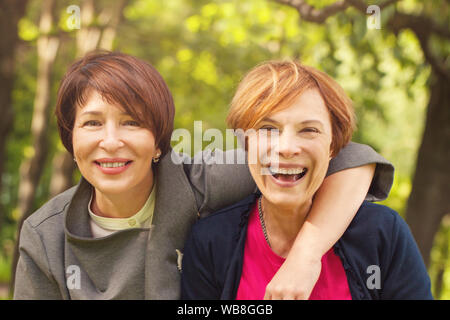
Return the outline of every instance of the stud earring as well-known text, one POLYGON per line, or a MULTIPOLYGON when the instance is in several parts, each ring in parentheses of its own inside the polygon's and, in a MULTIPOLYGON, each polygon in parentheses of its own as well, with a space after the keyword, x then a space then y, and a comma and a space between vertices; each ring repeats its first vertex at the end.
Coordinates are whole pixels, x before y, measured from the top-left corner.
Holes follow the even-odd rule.
POLYGON ((160 159, 160 155, 161 155, 159 152, 155 158, 153 158, 153 162, 156 163, 158 163, 160 159))

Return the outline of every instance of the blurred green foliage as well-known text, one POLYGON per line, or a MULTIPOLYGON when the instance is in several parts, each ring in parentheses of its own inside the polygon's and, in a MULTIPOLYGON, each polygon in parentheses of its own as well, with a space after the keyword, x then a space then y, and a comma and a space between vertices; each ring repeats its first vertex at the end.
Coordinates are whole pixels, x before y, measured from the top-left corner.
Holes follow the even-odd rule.
MULTIPOLYGON (((297 58, 330 74, 341 84, 353 100, 358 118, 358 130, 352 140, 370 145, 396 166, 395 180, 389 199, 383 202, 403 215, 411 187, 411 181, 424 124, 425 110, 428 99, 427 80, 431 70, 425 63, 419 43, 412 32, 401 32, 397 37, 383 29, 367 30, 365 16, 353 10, 331 17, 322 26, 302 21, 295 10, 271 1, 251 0, 167 0, 163 1, 135 0, 127 5, 115 41, 115 49, 143 58, 153 64, 165 78, 174 96, 176 107, 175 127, 193 131, 193 120, 203 120, 203 130, 210 128, 225 129, 225 117, 236 86, 246 71, 263 61, 271 59, 297 58)), ((36 83, 36 40, 39 35, 37 23, 40 11, 40 0, 30 1, 27 15, 19 22, 19 34, 23 42, 17 56, 17 76, 13 95, 15 115, 14 128, 8 143, 8 155, 0 200, 7 211, 7 219, 0 235, 0 282, 8 280, 4 265, 9 263, 17 220, 17 196, 20 163, 30 152, 30 127, 36 83)), ((67 18, 64 5, 81 4, 76 0, 60 2, 59 25, 64 38, 54 69, 53 96, 54 101, 59 81, 76 53, 75 32, 63 27, 67 18)), ((433 250, 430 271, 434 286, 438 271, 444 266, 441 298, 450 298, 450 274, 448 256, 450 223, 443 225, 433 250)), ((434 11, 433 1, 405 0, 401 5, 407 12, 419 12, 423 10, 445 23, 434 11)), ((48 188, 51 175, 50 154, 35 203, 36 209, 48 199, 48 188)), ((57 134, 54 117, 51 123, 51 155, 62 147, 57 134)), ((435 50, 448 50, 448 44, 436 40, 435 50)), ((382 11, 382 25, 392 13, 392 9, 388 8, 382 11)), ((335 1, 314 1, 315 6, 320 7, 335 1)), ((97 1, 97 7, 105 6, 109 2, 97 1)))

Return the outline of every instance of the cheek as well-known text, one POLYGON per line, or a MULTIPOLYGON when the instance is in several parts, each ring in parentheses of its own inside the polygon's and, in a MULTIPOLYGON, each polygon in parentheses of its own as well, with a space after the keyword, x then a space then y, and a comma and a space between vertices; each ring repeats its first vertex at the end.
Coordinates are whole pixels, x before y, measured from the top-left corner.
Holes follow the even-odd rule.
POLYGON ((267 166, 271 160, 275 160, 275 156, 272 152, 271 144, 272 140, 263 137, 257 138, 258 137, 248 138, 247 153, 248 151, 248 164, 257 164, 260 166, 267 166))
POLYGON ((72 134, 72 145, 74 156, 79 159, 82 158, 83 150, 85 147, 83 142, 82 144, 83 139, 78 132, 74 130, 72 134))
POLYGON ((157 151, 157 147, 155 144, 155 140, 154 136, 150 133, 147 133, 143 134, 137 135, 133 138, 130 138, 129 142, 133 147, 134 151, 138 154, 141 159, 145 159, 146 162, 147 160, 151 162, 152 159, 155 155, 157 151))
POLYGON ((313 140, 309 141, 308 148, 315 159, 317 161, 329 161, 331 153, 330 149, 331 147, 331 141, 329 137, 327 136, 322 136, 324 137, 319 137, 313 140))
POLYGON ((265 176, 261 175, 261 166, 258 164, 252 164, 250 165, 249 166, 249 170, 252 177, 254 181, 257 185, 260 190, 262 190, 264 186, 263 180, 264 182, 264 177, 265 176))
POLYGON ((87 157, 91 154, 93 149, 96 147, 97 143, 97 137, 91 133, 92 134, 84 134, 78 131, 74 131, 73 133, 72 144, 74 155, 78 158, 82 160, 83 158, 87 157))
POLYGON ((250 137, 248 137, 247 140, 246 146, 247 156, 247 160, 250 168, 253 167, 258 164, 258 153, 257 140, 253 139, 250 137))
POLYGON ((321 181, 325 176, 329 165, 330 157, 330 145, 327 143, 319 143, 314 145, 313 152, 312 152, 314 159, 314 169, 311 176, 312 180, 317 181, 321 181))

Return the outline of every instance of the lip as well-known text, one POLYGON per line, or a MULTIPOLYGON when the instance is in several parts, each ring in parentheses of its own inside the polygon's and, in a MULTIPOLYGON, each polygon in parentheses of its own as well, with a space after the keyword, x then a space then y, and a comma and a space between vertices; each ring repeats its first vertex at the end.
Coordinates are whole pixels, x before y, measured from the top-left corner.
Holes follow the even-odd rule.
MULTIPOLYGON (((295 181, 281 181, 275 178, 271 173, 269 168, 273 165, 271 163, 270 166, 265 168, 266 169, 267 169, 268 174, 267 174, 273 183, 280 187, 285 188, 289 188, 294 187, 301 183, 304 179, 304 177, 309 173, 307 172, 299 179, 295 181)), ((276 168, 291 169, 302 169, 306 168, 305 166, 297 164, 282 163, 278 163, 276 168)))
POLYGON ((115 162, 126 162, 131 161, 130 159, 120 158, 99 158, 101 159, 97 159, 94 161, 102 163, 115 162))
POLYGON ((306 167, 304 166, 299 164, 289 163, 274 163, 276 164, 269 163, 271 164, 267 167, 269 168, 273 166, 273 167, 278 168, 295 169, 302 169, 306 167))
POLYGON ((118 158, 101 158, 103 159, 98 159, 93 162, 102 173, 110 175, 114 175, 119 174, 125 171, 131 166, 133 162, 132 161, 128 159, 118 158), (107 168, 101 167, 99 163, 111 163, 113 162, 128 162, 124 165, 126 166, 119 167, 107 168))
POLYGON ((304 176, 299 179, 295 181, 281 181, 277 179, 272 175, 269 177, 275 184, 283 188, 288 188, 293 187, 301 183, 304 179, 307 173, 304 176))
POLYGON ((277 179, 272 175, 269 177, 275 184, 283 188, 290 188, 294 187, 302 182, 304 177, 307 175, 305 173, 305 175, 296 181, 281 181, 277 179))

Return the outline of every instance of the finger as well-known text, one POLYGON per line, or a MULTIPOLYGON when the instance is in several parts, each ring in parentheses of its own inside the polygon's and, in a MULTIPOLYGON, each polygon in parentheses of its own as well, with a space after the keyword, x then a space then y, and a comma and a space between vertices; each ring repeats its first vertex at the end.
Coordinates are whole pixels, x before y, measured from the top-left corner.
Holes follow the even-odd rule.
POLYGON ((282 293, 279 291, 274 290, 271 295, 271 300, 282 300, 282 293))
POLYGON ((294 295, 292 300, 309 300, 309 297, 304 295, 305 294, 300 295, 301 294, 297 295, 294 295))
POLYGON ((281 300, 296 300, 295 297, 295 295, 291 294, 287 294, 283 295, 280 299, 281 300))
POLYGON ((309 300, 309 297, 311 293, 311 291, 307 292, 301 291, 303 292, 298 292, 295 294, 294 295, 294 299, 297 300, 309 300))

